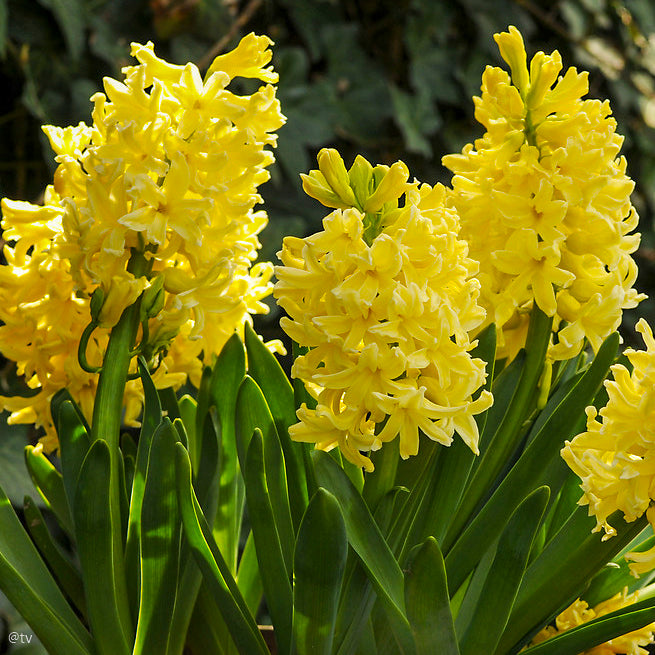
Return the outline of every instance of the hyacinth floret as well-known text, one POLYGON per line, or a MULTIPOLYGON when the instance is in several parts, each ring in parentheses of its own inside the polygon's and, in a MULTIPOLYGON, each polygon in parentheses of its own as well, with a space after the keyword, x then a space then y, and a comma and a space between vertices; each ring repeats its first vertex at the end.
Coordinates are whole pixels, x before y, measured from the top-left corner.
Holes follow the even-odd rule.
MULTIPOLYGON (((598 412, 594 407, 587 407, 587 430, 566 442, 561 455, 580 480, 583 493, 580 503, 589 507, 589 514, 597 519, 596 531, 604 530, 606 540, 617 532, 608 522, 610 515, 617 511, 622 512, 626 521, 631 522, 646 514, 651 526, 655 526, 655 427, 655 341, 651 329, 642 318, 636 326, 646 345, 646 351, 625 350, 625 354, 632 365, 631 373, 623 364, 615 364, 611 368, 614 379, 605 381, 608 398, 607 404, 598 412)), ((655 548, 642 552, 634 552, 627 555, 632 572, 639 574, 655 569, 655 548)))
POLYGON ((323 219, 323 230, 303 239, 287 236, 278 255, 284 265, 276 267, 275 298, 288 315, 280 323, 291 339, 309 350, 295 360, 291 375, 302 380, 316 401, 315 409, 303 404, 297 413, 299 423, 291 427, 291 437, 327 450, 338 445, 346 458, 370 471, 374 466, 366 454, 399 437, 399 453, 404 459, 418 452, 420 431, 443 446, 451 444, 455 430, 475 453, 479 436, 474 415, 487 409, 493 400, 488 390, 473 398, 486 379, 485 363, 469 354, 474 345, 468 334, 484 321, 484 312, 477 303, 479 285, 475 278, 476 264, 468 257, 466 244, 458 236, 459 224, 456 212, 446 207, 446 188, 408 181, 409 173, 404 163, 374 166, 359 155, 348 171, 336 150, 322 150, 318 157, 319 169, 303 176, 304 191, 334 211, 323 219))
POLYGON ((623 309, 632 308, 645 297, 633 289, 638 267, 630 256, 639 246, 639 234, 631 234, 639 220, 630 198, 634 185, 626 173, 626 160, 619 155, 623 139, 617 132, 608 102, 582 98, 588 91, 587 74, 570 67, 562 77, 561 54, 537 52, 528 66, 523 40, 517 29, 511 26, 508 32, 494 35, 503 59, 509 64, 511 75, 501 68, 488 66, 483 75, 481 96, 475 98, 475 118, 486 128, 483 137, 464 147, 461 154, 444 156, 443 162, 454 174, 450 199, 461 215, 462 236, 470 245, 470 256, 480 262, 481 303, 487 311, 486 324, 495 323, 499 331, 499 356, 513 357, 525 343, 531 310, 534 304, 554 320, 550 358, 555 360, 568 359, 578 354, 587 340, 596 352, 604 339, 619 326, 623 309))
MULTIPOLYGON (((269 37, 248 34, 232 52, 216 57, 204 79, 195 64, 173 65, 155 55, 153 44, 131 44, 137 64, 123 68, 123 80, 104 79, 105 92, 93 95, 92 126, 44 127, 59 164, 42 206, 5 199, 2 203, 6 266, 0 267, 0 351, 16 363, 37 395, 28 399, 2 398, 2 405, 12 412, 12 422, 33 422, 46 428, 48 447, 57 445, 47 403, 55 392, 66 386, 88 417, 91 413, 97 376, 82 370, 75 355, 80 338, 90 321, 90 297, 100 289, 103 303, 93 319, 98 323, 86 346, 86 360, 100 366, 109 332, 127 308, 151 287, 157 290, 157 310, 146 315, 144 352, 164 358, 153 377, 158 387, 179 386, 188 378, 198 385, 204 359, 209 364, 235 329, 241 333, 251 314, 268 311, 262 300, 271 292, 272 264, 255 262, 260 244, 257 236, 267 223, 266 212, 254 208, 262 201, 256 188, 268 179, 278 129, 284 122, 275 93, 276 74, 268 64, 271 58, 269 37), (238 77, 256 78, 265 83, 251 95, 239 95, 228 87, 238 77), (135 275, 129 262, 136 252, 145 257, 147 271, 135 275)), ((129 383, 126 391, 127 423, 133 422, 141 409, 138 383, 129 383)))

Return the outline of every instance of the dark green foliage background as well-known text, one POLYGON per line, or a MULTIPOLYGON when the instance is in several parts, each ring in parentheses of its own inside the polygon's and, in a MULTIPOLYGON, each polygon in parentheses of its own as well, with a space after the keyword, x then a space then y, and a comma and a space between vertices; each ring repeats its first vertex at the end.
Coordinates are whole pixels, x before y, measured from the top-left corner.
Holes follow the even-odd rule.
MULTIPOLYGON (((263 237, 263 258, 274 259, 284 234, 305 235, 318 227, 325 211, 301 192, 298 174, 313 167, 317 150, 325 145, 340 148, 348 165, 357 152, 376 162, 390 163, 402 157, 416 177, 429 183, 449 181, 449 174, 441 165, 441 155, 456 151, 482 133, 474 118, 471 97, 479 92, 481 74, 486 64, 502 65, 492 34, 514 23, 523 33, 530 57, 535 51, 559 49, 566 64, 590 71, 590 97, 609 98, 625 142, 630 174, 638 185, 633 199, 641 216, 640 289, 651 292, 655 258, 653 219, 655 194, 655 4, 649 0, 495 0, 219 0, 0 0, 0 73, 3 91, 0 112, 0 195, 36 201, 53 170, 52 154, 39 128, 41 123, 65 125, 89 120, 90 95, 101 88, 102 76, 120 77, 120 67, 130 63, 129 42, 153 40, 158 54, 177 63, 193 61, 205 69, 215 54, 231 49, 248 30, 268 34, 275 40, 274 65, 280 74, 279 97, 289 122, 280 130, 274 179, 262 189, 271 221, 263 237)), ((274 331, 275 311, 260 326, 265 332, 274 331)), ((639 314, 655 317, 649 301, 639 308, 639 314)))

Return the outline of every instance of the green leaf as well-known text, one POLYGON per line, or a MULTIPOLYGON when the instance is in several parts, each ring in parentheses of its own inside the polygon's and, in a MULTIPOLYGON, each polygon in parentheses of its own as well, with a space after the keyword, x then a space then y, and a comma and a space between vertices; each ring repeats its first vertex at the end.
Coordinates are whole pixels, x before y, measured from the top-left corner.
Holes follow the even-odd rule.
MULTIPOLYGON (((257 428, 260 432, 263 440, 266 485, 285 565, 289 572, 292 568, 293 551, 295 536, 290 509, 289 491, 286 475, 285 461, 278 433, 272 416, 261 390, 251 377, 247 376, 240 387, 237 402, 237 450, 245 454, 250 447, 246 442, 257 428)), ((248 467, 242 458, 241 465, 243 471, 248 467)))
POLYGON ((225 344, 214 366, 210 382, 211 403, 215 405, 220 426, 220 473, 218 493, 218 504, 215 512, 214 533, 217 543, 228 563, 233 575, 236 571, 240 532, 243 510, 243 482, 239 472, 236 437, 236 407, 239 388, 246 374, 245 354, 244 345, 235 333, 225 344))
MULTIPOLYGON (((535 305, 532 310, 525 349, 525 362, 520 371, 520 377, 510 401, 506 404, 495 399, 496 412, 490 412, 490 417, 498 412, 502 414, 502 420, 490 439, 481 439, 480 455, 476 462, 461 502, 455 513, 455 518, 444 543, 444 552, 448 553, 451 545, 455 540, 480 503, 489 492, 498 475, 503 471, 522 437, 522 426, 532 408, 551 335, 552 317, 548 317, 535 305)), ((459 586, 452 578, 449 571, 449 583, 453 590, 459 586)))
POLYGON ((60 413, 61 409, 66 402, 71 403, 77 414, 80 422, 83 424, 87 432, 90 433, 89 426, 81 410, 73 398, 68 390, 64 388, 54 394, 50 402, 50 408, 53 424, 58 428, 60 417, 60 413))
POLYGON ((376 598, 373 586, 361 561, 355 553, 351 551, 347 562, 345 580, 338 611, 335 629, 335 651, 337 655, 348 655, 359 650, 361 643, 368 638, 368 631, 372 628, 370 615, 375 604, 376 598))
POLYGON ((250 531, 246 540, 239 564, 238 570, 237 583, 251 614, 256 615, 262 598, 263 590, 252 530, 250 531))
POLYGON ((58 436, 60 447, 60 454, 63 482, 69 509, 73 513, 73 503, 79 475, 84 459, 90 446, 90 439, 86 427, 74 405, 71 401, 66 400, 61 405, 58 412, 58 436))
POLYGON ((184 533, 191 548, 196 561, 202 572, 203 578, 223 616, 234 641, 242 655, 268 655, 268 651, 255 622, 251 615, 234 579, 214 540, 209 527, 194 493, 191 478, 191 466, 187 450, 180 444, 176 444, 176 471, 178 502, 183 521, 184 533))
POLYGON ((404 609, 404 578, 399 566, 363 499, 341 468, 327 453, 315 450, 312 454, 317 480, 320 486, 324 487, 336 497, 343 513, 349 542, 361 560, 369 578, 388 613, 401 652, 415 653, 414 642, 404 609))
POLYGON ((185 654, 189 649, 192 654, 212 653, 210 655, 234 655, 235 652, 239 652, 230 634, 222 614, 216 603, 207 583, 203 583, 200 587, 183 645, 185 654))
POLYGON ((529 495, 512 514, 500 538, 494 559, 484 584, 470 622, 460 640, 461 655, 474 655, 478 653, 492 653, 503 632, 508 620, 524 574, 533 542, 549 498, 549 487, 542 486, 529 495))
MULTIPOLYGON (((179 556, 181 567, 178 575, 177 590, 177 597, 172 618, 168 648, 171 654, 179 653, 183 649, 201 585, 202 579, 200 570, 191 554, 188 542, 183 539, 179 556)), ((215 515, 219 488, 220 455, 221 451, 220 440, 220 428, 216 412, 216 407, 212 406, 206 416, 201 434, 197 436, 200 449, 203 454, 195 481, 195 492, 203 512, 210 516, 215 515)), ((180 421, 176 418, 175 425, 180 421)))
POLYGON ((144 406, 133 477, 128 518, 127 537, 125 549, 125 571, 132 614, 137 615, 140 592, 140 545, 141 515, 146 475, 151 444, 153 436, 162 419, 162 412, 159 394, 155 387, 144 360, 139 357, 138 364, 144 392, 144 406))
POLYGON ((80 611, 82 615, 86 615, 86 604, 84 596, 84 590, 80 574, 57 542, 53 539, 41 513, 39 509, 30 497, 26 497, 24 501, 24 515, 27 528, 35 544, 41 553, 61 588, 80 611))
POLYGON ((291 563, 284 558, 284 550, 272 504, 269 495, 268 479, 265 459, 263 438, 260 429, 255 429, 249 444, 245 464, 244 474, 246 489, 246 499, 265 595, 275 630, 280 653, 284 655, 291 652, 292 621, 293 607, 291 580, 291 563))
MULTIPOLYGON (((399 561, 403 562, 406 555, 415 545, 423 543, 427 537, 434 536, 438 543, 442 543, 466 487, 466 483, 476 456, 461 439, 457 439, 450 447, 445 448, 432 442, 422 444, 417 459, 427 459, 426 467, 417 478, 411 489, 407 504, 399 517, 391 543, 394 548, 403 541, 399 561)), ((494 375, 496 344, 496 334, 495 325, 491 324, 478 337, 478 345, 471 351, 471 356, 487 362, 487 378, 484 386, 476 393, 476 397, 485 389, 490 391, 494 375)), ((481 439, 484 440, 486 425, 490 423, 489 414, 493 411, 493 407, 476 418, 481 439)), ((502 398, 498 397, 496 402, 502 402, 502 398)))
MULTIPOLYGON (((197 403, 193 397, 188 394, 186 394, 179 399, 180 418, 184 424, 189 442, 191 444, 195 444, 196 440, 196 417, 197 403)), ((192 446, 189 444, 189 451, 192 446)))
POLYGON ((530 564, 523 579, 517 598, 505 631, 496 650, 497 655, 505 654, 511 647, 520 647, 538 630, 575 599, 583 595, 589 580, 609 561, 635 538, 648 524, 645 516, 629 524, 625 522, 618 511, 608 518, 609 523, 617 529, 617 535, 604 542, 598 533, 592 533, 595 523, 594 519, 588 516, 585 508, 579 507, 537 558, 530 564))
POLYGON ((167 417, 172 421, 180 417, 179 404, 178 406, 177 396, 173 387, 168 387, 157 390, 159 401, 161 404, 162 410, 167 417))
POLYGON ((504 478, 490 499, 477 514, 446 556, 446 564, 451 592, 455 591, 464 581, 490 543, 498 537, 510 514, 518 505, 521 499, 527 497, 533 490, 542 485, 553 486, 553 479, 560 480, 560 471, 567 471, 559 453, 572 428, 571 417, 580 415, 591 401, 605 378, 608 369, 614 358, 618 345, 618 335, 614 334, 607 339, 599 351, 592 364, 542 425, 518 461, 504 478))
POLYGON ((371 454, 371 458, 375 467, 373 471, 365 476, 362 495, 372 513, 375 513, 379 503, 386 494, 394 487, 397 469, 400 458, 399 451, 399 440, 397 439, 371 454))
POLYGON ((295 529, 297 529, 308 502, 307 489, 303 459, 303 445, 291 441, 288 432, 289 427, 297 422, 295 410, 293 389, 287 377, 276 358, 268 349, 247 322, 245 328, 245 343, 248 356, 248 373, 256 381, 264 396, 274 420, 284 456, 291 511, 295 529))
MULTIPOLYGON (((625 558, 625 552, 623 552, 605 566, 591 581, 588 588, 585 592, 584 597, 588 604, 592 607, 622 591, 627 587, 630 593, 647 585, 652 579, 652 573, 635 578, 630 571, 629 563, 625 558)), ((655 547, 655 535, 651 535, 640 543, 631 545, 625 550, 631 552, 644 552, 655 547)))
POLYGON ((410 555, 409 563, 405 573, 405 602, 408 618, 415 638, 417 655, 460 655, 452 617, 444 561, 437 542, 434 538, 430 537, 410 555))
POLYGON ((345 524, 337 500, 327 490, 319 489, 310 501, 300 526, 294 556, 293 619, 293 632, 297 655, 331 655, 333 643, 338 602, 344 574, 348 549, 345 524))
POLYGON ((25 449, 25 462, 35 487, 45 502, 47 507, 53 511, 61 526, 69 535, 73 535, 73 523, 69 508, 62 476, 44 454, 41 450, 29 445, 25 449))
POLYGON ((133 655, 144 655, 159 653, 166 655, 176 598, 181 526, 177 504, 175 459, 175 445, 179 439, 178 432, 166 417, 153 435, 146 477, 141 514, 140 546, 141 576, 139 613, 133 655))
POLYGON ((8 599, 30 626, 39 639, 52 655, 91 655, 94 649, 92 639, 67 602, 19 521, 4 491, 0 487, 0 587, 8 599))
POLYGON ((582 652, 621 636, 644 627, 653 622, 655 606, 655 599, 650 599, 638 602, 626 608, 605 615, 566 631, 530 648, 522 652, 526 655, 577 655, 582 652))
POLYGON ((112 508, 110 492, 112 464, 111 460, 112 454, 106 441, 97 438, 92 444, 84 461, 80 474, 74 502, 74 512, 77 548, 82 569, 89 622, 99 655, 129 655, 132 651, 132 630, 125 578, 116 563, 122 560, 123 544, 120 528, 115 519, 117 508, 112 508))

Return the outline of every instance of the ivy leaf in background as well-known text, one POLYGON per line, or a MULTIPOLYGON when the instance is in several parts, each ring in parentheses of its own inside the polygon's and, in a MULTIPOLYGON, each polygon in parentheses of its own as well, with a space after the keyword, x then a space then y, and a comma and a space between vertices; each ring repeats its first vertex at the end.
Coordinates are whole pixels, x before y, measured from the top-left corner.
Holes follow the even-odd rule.
POLYGON ((78 60, 82 54, 85 43, 85 10, 84 3, 79 0, 39 0, 39 4, 46 8, 51 10, 63 34, 66 41, 68 52, 74 61, 78 60))
POLYGON ((432 135, 441 125, 441 120, 436 109, 432 104, 429 97, 426 93, 410 94, 391 84, 390 91, 394 112, 394 118, 404 137, 406 148, 411 152, 421 154, 429 158, 432 154, 432 149, 429 141, 426 137, 432 135))

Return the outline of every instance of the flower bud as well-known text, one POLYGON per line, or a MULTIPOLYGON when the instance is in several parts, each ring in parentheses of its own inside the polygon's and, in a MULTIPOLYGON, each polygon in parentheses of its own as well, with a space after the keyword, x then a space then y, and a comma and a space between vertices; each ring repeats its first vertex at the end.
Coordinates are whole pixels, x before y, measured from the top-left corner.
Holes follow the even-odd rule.
POLYGON ((140 309, 140 316, 142 321, 152 318, 158 315, 163 308, 165 299, 165 294, 163 286, 164 280, 163 275, 157 275, 143 293, 140 309))
POLYGON ((344 201, 333 191, 325 177, 319 170, 314 170, 307 174, 301 174, 302 183, 303 189, 307 195, 317 200, 322 204, 327 207, 338 209, 347 209, 352 206, 344 201))
POLYGON ((397 199, 406 191, 409 172, 406 165, 402 162, 398 161, 391 166, 384 176, 371 196, 366 201, 364 207, 364 212, 378 212, 386 202, 393 201, 397 199))
POLYGON ((357 202, 355 195, 350 185, 350 179, 343 160, 338 152, 334 149, 323 148, 319 153, 317 159, 320 171, 324 176, 330 187, 341 200, 348 206, 356 206, 357 202))

